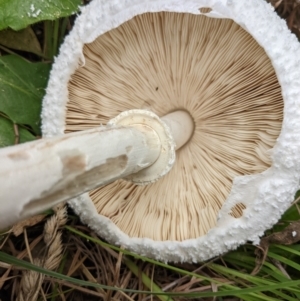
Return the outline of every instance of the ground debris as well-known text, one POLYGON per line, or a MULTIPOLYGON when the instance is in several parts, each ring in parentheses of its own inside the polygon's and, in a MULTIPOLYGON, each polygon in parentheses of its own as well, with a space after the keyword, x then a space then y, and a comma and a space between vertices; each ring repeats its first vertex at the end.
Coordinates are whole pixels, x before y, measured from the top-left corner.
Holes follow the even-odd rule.
POLYGON ((283 230, 284 231, 274 233, 266 237, 262 238, 260 242, 260 246, 263 250, 267 250, 270 244, 274 244, 289 245, 296 243, 300 240, 300 221, 296 221, 294 222, 293 222, 283 230))
POLYGON ((261 239, 260 243, 257 247, 256 252, 255 250, 256 260, 256 265, 254 269, 251 274, 256 275, 260 270, 262 266, 266 259, 269 247, 272 244, 286 245, 290 245, 296 243, 300 241, 300 221, 297 221, 293 222, 283 230, 279 232, 274 233, 265 237, 261 239))

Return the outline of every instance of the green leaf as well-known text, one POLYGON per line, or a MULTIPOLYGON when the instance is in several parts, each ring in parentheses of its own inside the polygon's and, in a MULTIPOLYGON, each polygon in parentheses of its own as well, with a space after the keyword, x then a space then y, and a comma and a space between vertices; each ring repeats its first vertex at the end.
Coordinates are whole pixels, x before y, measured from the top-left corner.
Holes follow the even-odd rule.
MULTIPOLYGON (((13 123, 9 120, 1 116, 0 117, 0 147, 4 147, 6 146, 13 145, 15 142, 16 135, 15 134, 14 127, 13 123)), ((25 129, 19 126, 18 130, 19 138, 19 142, 21 143, 29 141, 35 140, 35 136, 25 129)))
POLYGON ((54 20, 58 18, 68 16, 77 12, 82 2, 81 0, 0 0, 0 30, 9 27, 15 30, 19 30, 26 27, 31 24, 44 20, 54 20))
POLYGON ((18 57, 11 55, 0 57, 0 111, 4 113, 16 124, 21 124, 30 125, 36 134, 40 134, 40 121, 41 101, 44 95, 50 69, 50 65, 42 63, 30 63, 25 61, 18 57))
POLYGON ((28 27, 24 29, 19 31, 15 31, 11 29, 8 29, 0 31, 0 44, 6 47, 17 50, 22 51, 30 52, 38 55, 42 55, 42 52, 41 47, 37 38, 34 32, 31 27, 28 27))

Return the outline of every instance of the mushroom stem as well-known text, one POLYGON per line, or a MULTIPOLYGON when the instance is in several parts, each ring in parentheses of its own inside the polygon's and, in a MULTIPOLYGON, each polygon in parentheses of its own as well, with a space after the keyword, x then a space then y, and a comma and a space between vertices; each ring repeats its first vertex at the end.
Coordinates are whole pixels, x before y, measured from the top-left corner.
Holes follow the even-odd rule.
POLYGON ((165 122, 170 129, 176 144, 175 149, 177 150, 179 149, 187 143, 191 138, 194 131, 194 122, 190 114, 187 112, 183 110, 177 110, 162 117, 161 120, 165 122))
MULTIPOLYGON (((120 114, 122 120, 120 124, 110 122, 108 126, 39 140, 6 148, 0 150, 1 169, 0 174, 0 230, 20 220, 40 212, 66 200, 98 187, 133 174, 137 178, 136 182, 140 184, 152 182, 167 173, 171 168, 174 161, 174 142, 169 133, 162 133, 169 131, 156 115, 150 112, 139 110, 132 110, 120 114), (145 173, 138 174, 139 170, 145 173), (168 147, 172 151, 167 151, 168 147)), ((185 111, 180 111, 169 114, 163 118, 169 125, 175 137, 179 149, 191 136, 192 126, 189 115, 185 111)))
POLYGON ((5 148, 0 150, 1 169, 0 174, 0 230, 20 220, 43 211, 55 205, 99 186, 105 185, 115 180, 137 172, 155 162, 159 156, 161 147, 159 139, 155 131, 148 128, 144 129, 142 125, 132 127, 105 127, 63 135, 58 137, 41 139, 36 141, 5 148))

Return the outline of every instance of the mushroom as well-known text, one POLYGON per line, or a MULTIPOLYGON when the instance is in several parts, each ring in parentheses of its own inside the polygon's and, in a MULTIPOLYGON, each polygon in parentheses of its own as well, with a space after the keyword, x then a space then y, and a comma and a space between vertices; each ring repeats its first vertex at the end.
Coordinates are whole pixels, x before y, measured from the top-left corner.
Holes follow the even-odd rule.
POLYGON ((109 242, 120 245, 139 254, 166 261, 194 261, 205 260, 237 247, 248 240, 257 243, 264 231, 275 223, 290 204, 299 186, 300 156, 300 97, 300 61, 296 54, 300 50, 299 43, 267 3, 261 0, 247 0, 111 1, 94 0, 81 12, 71 33, 66 39, 53 68, 43 105, 43 135, 48 136, 85 130, 106 123, 124 110, 145 109, 161 116, 180 110, 185 112, 193 119, 194 125, 191 138, 176 154, 177 158, 172 170, 157 182, 144 186, 130 178, 114 182, 76 198, 69 203, 82 220, 109 242))

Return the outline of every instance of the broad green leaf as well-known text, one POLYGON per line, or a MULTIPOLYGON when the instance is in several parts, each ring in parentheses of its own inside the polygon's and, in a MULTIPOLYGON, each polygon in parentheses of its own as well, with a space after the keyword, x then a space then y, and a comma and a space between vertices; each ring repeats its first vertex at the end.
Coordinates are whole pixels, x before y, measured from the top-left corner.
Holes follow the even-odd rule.
MULTIPOLYGON (((16 137, 13 124, 11 121, 1 116, 0 117, 0 147, 4 147, 6 146, 13 145, 15 142, 15 137, 16 137)), ((21 127, 18 127, 19 143, 35 140, 35 136, 25 129, 21 127)))
POLYGON ((37 38, 34 32, 31 27, 28 27, 24 29, 19 31, 15 31, 11 29, 7 29, 0 31, 0 44, 6 47, 17 50, 22 51, 30 52, 39 55, 43 54, 42 53, 41 47, 37 38))
POLYGON ((38 63, 29 63, 18 57, 11 55, 0 57, 0 111, 6 114, 15 124, 21 124, 30 125, 36 134, 40 134, 40 119, 41 101, 44 95, 50 68, 50 64, 38 63))
POLYGON ((54 20, 58 18, 68 16, 77 12, 82 2, 81 0, 0 0, 0 30, 9 27, 15 30, 19 30, 26 27, 31 24, 35 23, 42 20, 54 20))

